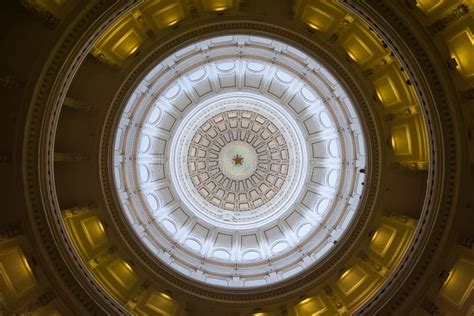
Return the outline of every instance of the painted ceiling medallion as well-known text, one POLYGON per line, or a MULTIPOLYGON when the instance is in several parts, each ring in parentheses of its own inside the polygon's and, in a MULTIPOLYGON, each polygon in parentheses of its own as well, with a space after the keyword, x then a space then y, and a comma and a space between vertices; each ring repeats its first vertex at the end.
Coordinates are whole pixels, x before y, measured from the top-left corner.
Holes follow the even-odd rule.
POLYGON ((175 189, 183 202, 196 214, 200 214, 209 224, 230 229, 243 229, 274 220, 274 217, 287 211, 299 198, 307 175, 307 149, 303 135, 291 115, 277 103, 266 97, 259 96, 246 92, 227 92, 208 99, 200 104, 184 118, 177 130, 177 135, 171 144, 170 151, 176 159, 170 161, 171 177, 175 189), (232 158, 240 152, 248 158, 241 168, 234 165, 232 158))
POLYGON ((293 47, 270 38, 242 35, 229 35, 202 40, 175 52, 157 64, 137 87, 126 105, 117 130, 114 161, 116 189, 124 212, 135 232, 155 258, 188 278, 212 285, 236 288, 260 287, 290 278, 324 258, 348 229, 359 207, 366 175, 357 171, 366 167, 365 142, 357 113, 341 85, 329 72, 312 57, 293 47))
POLYGON ((255 112, 240 110, 233 110, 216 115, 205 122, 199 129, 195 135, 188 151, 188 165, 191 178, 197 192, 210 203, 225 210, 240 211, 254 210, 270 201, 281 189, 286 179, 289 168, 289 158, 288 149, 284 137, 271 121, 255 112))

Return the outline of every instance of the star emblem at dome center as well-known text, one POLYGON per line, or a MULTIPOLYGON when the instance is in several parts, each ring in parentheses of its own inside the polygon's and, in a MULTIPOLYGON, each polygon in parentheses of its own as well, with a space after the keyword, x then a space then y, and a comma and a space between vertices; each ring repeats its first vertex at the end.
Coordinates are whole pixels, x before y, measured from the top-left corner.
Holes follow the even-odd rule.
POLYGON ((235 166, 239 166, 239 165, 241 166, 243 162, 243 160, 244 158, 238 154, 234 156, 232 160, 233 160, 235 166))

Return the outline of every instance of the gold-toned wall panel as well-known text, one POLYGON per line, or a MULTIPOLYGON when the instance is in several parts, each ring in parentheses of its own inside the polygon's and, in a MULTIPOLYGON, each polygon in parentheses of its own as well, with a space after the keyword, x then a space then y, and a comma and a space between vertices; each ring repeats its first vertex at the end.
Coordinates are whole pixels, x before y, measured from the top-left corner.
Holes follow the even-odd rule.
POLYGON ((174 25, 185 18, 185 12, 182 1, 172 1, 168 0, 166 1, 148 1, 143 4, 139 9, 144 18, 149 24, 153 26, 153 30, 157 32, 161 29, 174 25))
POLYGON ((346 50, 348 54, 355 62, 364 67, 368 65, 376 60, 385 56, 386 52, 382 45, 380 40, 361 22, 355 20, 340 40, 342 47, 346 50))
POLYGON ((460 32, 458 29, 456 32, 448 32, 445 36, 449 37, 447 41, 451 54, 451 57, 455 59, 457 63, 457 68, 461 74, 465 77, 470 79, 474 78, 474 19, 472 16, 462 24, 463 27, 460 32))
POLYGON ((391 144, 394 156, 396 162, 410 161, 417 162, 426 162, 428 158, 428 145, 422 117, 418 114, 410 116, 404 117, 390 123, 391 140, 391 144))
POLYGON ((233 8, 237 8, 238 6, 238 1, 234 0, 201 0, 200 2, 199 0, 200 7, 201 7, 206 11, 221 11, 233 8))
POLYGON ((295 315, 300 316, 312 315, 323 316, 329 316, 338 314, 337 310, 329 299, 325 295, 322 294, 314 296, 305 299, 298 303, 294 308, 295 315))
POLYGON ((94 274, 98 280, 110 294, 123 303, 125 303, 131 298, 138 287, 140 282, 138 275, 133 270, 131 266, 124 260, 113 255, 112 257, 98 265, 93 271, 94 274))
POLYGON ((127 58, 135 53, 139 49, 146 37, 145 31, 132 15, 130 14, 117 22, 115 26, 107 33, 98 40, 92 52, 93 55, 114 65, 121 65, 127 58))
POLYGON ((298 16, 301 16, 301 20, 305 23, 312 28, 323 32, 327 32, 334 28, 341 21, 347 12, 336 6, 330 2, 326 1, 309 1, 311 2, 302 4, 300 9, 301 13, 297 13, 298 16))
POLYGON ((12 308, 21 303, 20 301, 39 288, 35 277, 19 244, 12 240, 0 242, 0 301, 7 309, 12 308))
POLYGON ((471 304, 474 303, 474 260, 466 258, 460 257, 456 262, 450 272, 448 277, 440 291, 441 296, 457 306, 463 306, 470 300, 471 304))
POLYGON ((457 0, 417 0, 417 6, 427 15, 438 15, 442 14, 442 12, 454 4, 455 4, 459 1, 457 0))
POLYGON ((158 291, 154 289, 149 289, 142 299, 138 302, 137 307, 134 311, 135 312, 142 315, 176 315, 179 307, 176 301, 166 294, 158 291))
POLYGON ((403 255, 413 235, 416 225, 416 221, 412 219, 397 218, 389 217, 383 217, 382 223, 373 235, 369 247, 369 252, 371 253, 371 257, 375 258, 377 262, 385 266, 386 268, 391 269, 403 255))
POLYGON ((390 76, 385 76, 373 82, 377 91, 377 95, 382 104, 386 106, 392 106, 401 103, 400 95, 396 86, 397 85, 394 81, 390 76))
POLYGON ((400 155, 409 156, 413 155, 412 146, 413 148, 412 141, 412 136, 408 124, 402 124, 398 125, 392 126, 391 131, 391 136, 392 134, 391 140, 392 148, 395 155, 400 155))
POLYGON ((398 230, 394 227, 386 224, 382 224, 376 231, 373 236, 370 243, 370 248, 377 254, 381 257, 385 257, 395 238, 398 230))
POLYGON ((135 52, 139 47, 143 40, 143 37, 139 33, 138 29, 133 28, 121 36, 117 42, 113 45, 111 51, 116 54, 118 58, 122 58, 124 59, 135 52))
POLYGON ((69 232, 69 235, 83 259, 91 259, 103 253, 108 247, 108 238, 105 232, 103 225, 93 210, 82 209, 78 211, 74 210, 70 211, 70 210, 63 211, 63 214, 66 226, 69 232))
POLYGON ((351 267, 345 271, 336 283, 335 289, 339 295, 339 296, 349 310, 360 304, 375 291, 382 280, 381 276, 377 274, 378 273, 360 261, 357 262, 351 267))
POLYGON ((399 68, 396 63, 392 63, 380 72, 373 82, 378 97, 381 103, 386 107, 391 107, 391 108, 407 106, 411 106, 414 102, 406 83, 406 80, 400 72, 399 68))
POLYGON ((344 294, 347 296, 354 292, 358 288, 363 284, 365 280, 368 276, 359 266, 353 266, 345 271, 336 284, 342 292, 344 294))
MULTIPOLYGON (((114 66, 120 67, 131 56, 137 53, 147 40, 157 34, 160 30, 174 25, 186 18, 188 10, 187 2, 184 0, 149 0, 140 5, 115 23, 113 27, 100 38, 94 46, 91 53, 100 60, 114 66)), ((212 5, 212 3, 206 1, 206 5, 212 5)), ((233 7, 235 1, 230 1, 233 7)), ((225 1, 224 6, 229 1, 225 1)))

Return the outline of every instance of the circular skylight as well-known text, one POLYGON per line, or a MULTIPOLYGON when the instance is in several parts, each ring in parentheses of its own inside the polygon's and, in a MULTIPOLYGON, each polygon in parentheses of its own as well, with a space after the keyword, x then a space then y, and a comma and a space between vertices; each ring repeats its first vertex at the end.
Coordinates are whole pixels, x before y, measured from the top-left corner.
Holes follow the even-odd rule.
POLYGON ((115 169, 115 185, 125 214, 136 233, 157 259, 190 278, 213 285, 231 287, 257 287, 281 281, 313 265, 330 252, 349 225, 358 207, 363 188, 364 174, 359 172, 366 164, 364 138, 356 112, 342 87, 332 75, 313 58, 289 45, 268 38, 240 35, 210 38, 193 44, 169 56, 157 64, 137 87, 125 107, 117 129, 113 161, 115 169))

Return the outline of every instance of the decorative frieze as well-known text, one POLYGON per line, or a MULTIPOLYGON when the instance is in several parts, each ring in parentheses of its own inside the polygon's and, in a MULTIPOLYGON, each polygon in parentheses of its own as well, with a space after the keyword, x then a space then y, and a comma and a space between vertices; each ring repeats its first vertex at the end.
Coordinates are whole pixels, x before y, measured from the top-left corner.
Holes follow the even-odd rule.
POLYGON ((467 15, 470 11, 470 9, 468 5, 464 3, 462 3, 442 18, 434 22, 429 28, 433 33, 437 33, 442 31, 448 27, 450 25, 461 18, 467 15))
POLYGON ((467 101, 473 101, 474 99, 474 88, 469 88, 471 89, 460 91, 459 93, 461 97, 462 100, 467 101))
POLYGON ((19 89, 22 85, 23 87, 23 82, 22 82, 13 76, 8 74, 0 76, 0 87, 4 89, 10 90, 19 89))
POLYGON ((411 170, 418 171, 424 171, 428 170, 428 161, 400 161, 398 162, 394 162, 394 164, 395 166, 411 170))
POLYGON ((388 112, 385 116, 386 121, 394 121, 405 118, 415 115, 419 115, 419 107, 415 105, 407 107, 406 107, 399 110, 395 112, 388 112))
POLYGON ((26 8, 40 17, 44 23, 44 24, 50 28, 54 28, 59 24, 60 20, 60 19, 53 15, 53 13, 49 11, 46 7, 39 3, 39 1, 35 0, 20 0, 21 4, 26 8))
POLYGON ((23 307, 18 313, 20 315, 35 315, 41 311, 39 310, 51 303, 56 297, 55 293, 51 290, 48 290, 40 295, 39 297, 32 302, 23 307))
POLYGON ((329 41, 334 43, 335 42, 349 29, 349 27, 354 20, 354 17, 348 14, 348 15, 345 16, 340 23, 336 28, 331 36, 330 35, 329 41))

